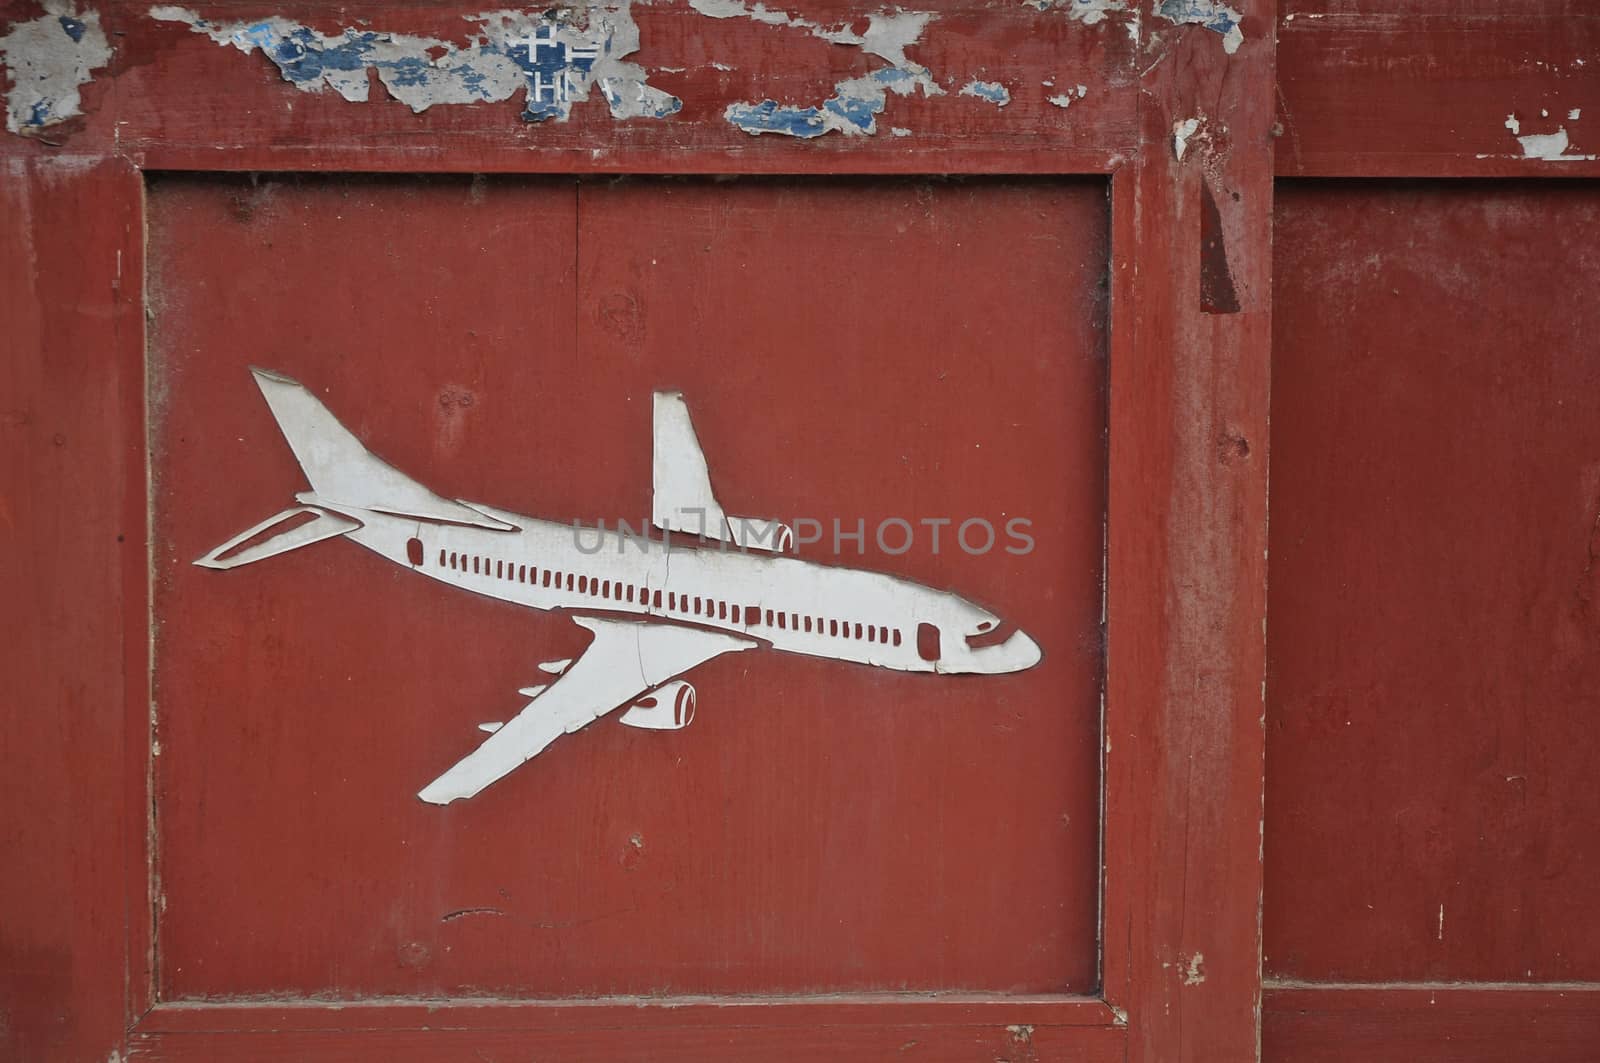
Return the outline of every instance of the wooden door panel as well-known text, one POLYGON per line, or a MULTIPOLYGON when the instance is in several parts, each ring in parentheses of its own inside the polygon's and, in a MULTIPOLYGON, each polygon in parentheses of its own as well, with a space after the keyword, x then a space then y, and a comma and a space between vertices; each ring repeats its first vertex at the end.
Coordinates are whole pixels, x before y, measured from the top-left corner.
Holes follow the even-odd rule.
POLYGON ((1590 239, 1600 211, 1593 185, 1316 184, 1280 188, 1275 244, 1278 248, 1271 674, 1266 968, 1295 980, 1569 982, 1600 979, 1600 923, 1592 917, 1592 879, 1600 848, 1587 813, 1600 744, 1591 720, 1600 661, 1592 603, 1596 513, 1600 483, 1600 313, 1586 293, 1600 277, 1590 239))
POLYGON ((580 996, 934 989, 1085 993, 1096 986, 1101 539, 1104 505, 1106 208, 1096 182, 718 182, 160 179, 151 188, 151 448, 154 483, 159 965, 163 998, 414 995, 580 996), (382 457, 444 493, 564 521, 643 523, 650 509, 650 392, 681 389, 691 404, 720 501, 731 510, 823 525, 801 557, 900 574, 984 601, 1047 647, 1046 663, 1019 675, 942 680, 772 653, 716 660, 693 674, 701 703, 692 728, 662 735, 600 722, 564 740, 472 801, 443 810, 416 800, 415 790, 483 739, 475 725, 514 713, 541 660, 578 657, 590 637, 567 620, 436 586, 338 540, 224 573, 192 561, 303 490, 302 477, 246 370, 261 364, 307 383, 382 457), (1050 275, 1061 297, 1039 301, 1009 281, 1050 275))
POLYGON ((220 1, 195 15, 79 0, 70 16, 26 6, 0 20, 57 42, 103 30, 110 60, 78 70, 78 114, 0 136, 8 214, 0 266, 24 327, 1 336, 29 461, 63 445, 62 464, 6 468, 8 559, 23 559, 22 634, 0 647, 26 711, 5 754, 24 780, 0 835, 9 874, 0 1050, 26 1058, 813 1058, 1248 1058, 1256 1045, 1272 103, 1273 5, 932 4, 903 48, 878 33, 889 14, 825 2, 787 11, 680 3, 529 12, 528 19, 616 16, 641 42, 622 56, 683 103, 669 118, 614 117, 598 94, 560 120, 524 122, 520 98, 410 109, 372 72, 365 102, 299 85, 296 55, 235 47, 216 27, 275 17, 323 35, 398 33, 430 63, 473 46, 459 11, 380 2, 329 12, 220 1), (645 404, 658 386, 714 395, 700 426, 718 488, 775 517, 1034 519, 1032 555, 894 553, 867 534, 865 560, 1006 610, 1051 645, 1037 672, 959 681, 928 694, 802 662, 718 658, 699 670, 704 706, 685 734, 636 733, 603 720, 468 802, 429 811, 412 796, 584 637, 534 614, 418 581, 336 541, 221 574, 190 563, 290 501, 300 479, 249 377, 251 363, 296 374, 379 454, 442 492, 564 518, 643 515, 651 482, 645 404), (729 106, 818 107, 855 80, 925 76, 938 91, 888 94, 874 121, 812 138, 747 132, 729 106), (74 774, 42 778, 70 738, 74 774), (97 701, 57 677, 99 677, 97 701), (530 476, 546 461, 577 476, 530 476))

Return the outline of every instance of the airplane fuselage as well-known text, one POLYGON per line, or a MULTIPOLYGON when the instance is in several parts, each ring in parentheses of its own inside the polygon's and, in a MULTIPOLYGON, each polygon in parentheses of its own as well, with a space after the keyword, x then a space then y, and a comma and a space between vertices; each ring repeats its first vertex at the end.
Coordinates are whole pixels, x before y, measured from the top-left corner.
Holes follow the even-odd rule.
POLYGON ((988 673, 1019 671, 1039 661, 1038 647, 1020 630, 996 642, 1001 619, 959 596, 884 574, 759 552, 747 552, 714 541, 686 544, 617 531, 541 520, 474 503, 471 507, 511 527, 501 530, 406 517, 334 503, 306 494, 300 500, 356 519, 363 525, 346 536, 401 566, 465 590, 536 609, 605 613, 724 631, 779 650, 911 672, 988 673))

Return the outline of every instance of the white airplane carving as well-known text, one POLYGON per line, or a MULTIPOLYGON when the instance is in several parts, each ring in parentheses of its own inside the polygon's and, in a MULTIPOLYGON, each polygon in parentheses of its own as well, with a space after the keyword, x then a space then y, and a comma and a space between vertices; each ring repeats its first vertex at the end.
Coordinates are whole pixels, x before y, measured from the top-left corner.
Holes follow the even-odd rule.
POLYGON ((680 729, 692 720, 696 695, 682 675, 720 654, 766 648, 910 672, 999 674, 1027 669, 1042 659, 1037 643, 990 612, 953 594, 883 574, 779 556, 773 548, 790 542, 789 530, 778 522, 726 516, 711 490, 707 466, 681 394, 655 394, 652 524, 665 531, 696 533, 695 546, 611 530, 575 527, 438 496, 371 453, 302 384, 276 373, 252 369, 254 378, 313 490, 295 496, 300 504, 250 528, 194 563, 227 570, 342 534, 398 565, 459 588, 541 610, 564 610, 595 636, 578 659, 540 664, 549 681, 520 691, 530 702, 508 722, 480 724, 490 737, 417 795, 436 805, 472 797, 567 734, 625 705, 622 723, 650 729, 680 729))

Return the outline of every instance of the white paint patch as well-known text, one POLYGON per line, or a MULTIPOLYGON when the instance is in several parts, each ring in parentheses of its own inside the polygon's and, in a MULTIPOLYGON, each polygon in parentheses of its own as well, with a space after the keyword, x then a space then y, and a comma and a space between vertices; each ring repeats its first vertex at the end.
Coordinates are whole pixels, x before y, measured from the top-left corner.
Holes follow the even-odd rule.
POLYGON ((717 19, 746 18, 756 22, 805 30, 813 36, 834 44, 860 47, 864 52, 883 58, 898 68, 911 65, 905 55, 905 48, 918 42, 928 23, 937 16, 932 12, 910 11, 880 11, 867 16, 867 30, 857 33, 849 22, 828 26, 779 10, 767 8, 762 2, 747 5, 740 0, 690 0, 690 6, 704 16, 717 19))
POLYGON ((1110 13, 1127 10, 1125 0, 1023 0, 1024 5, 1042 12, 1065 12, 1070 19, 1092 26, 1104 21, 1110 13))
POLYGON ((352 103, 369 99, 368 71, 375 72, 390 94, 418 113, 436 105, 502 101, 523 90, 525 120, 568 119, 572 104, 588 100, 592 89, 600 91, 614 119, 663 118, 680 110, 681 100, 648 84, 645 70, 624 58, 638 50, 641 39, 627 0, 594 0, 578 9, 554 8, 542 14, 503 10, 462 17, 480 28, 464 46, 435 38, 349 27, 329 36, 282 16, 243 22, 214 23, 181 6, 159 6, 149 9, 154 20, 184 23, 220 44, 249 54, 259 49, 277 66, 285 80, 310 93, 330 88, 352 103))
POLYGON ((1568 111, 1567 119, 1571 121, 1575 121, 1581 119, 1581 108, 1574 108, 1568 111))
POLYGON ((998 107, 1004 107, 1010 102, 1011 98, 1009 91, 1004 85, 997 82, 992 82, 973 80, 962 87, 959 94, 965 96, 970 96, 985 100, 994 104, 998 107))
POLYGON ((1182 984, 1186 986, 1193 986, 1203 984, 1206 980, 1204 965, 1204 957, 1202 953, 1198 952, 1184 960, 1181 965, 1182 984))
POLYGON ((912 135, 912 130, 904 127, 891 127, 890 131, 893 136, 898 137, 908 137, 912 135))
POLYGON ((6 125, 9 132, 21 134, 52 126, 82 113, 80 87, 92 81, 92 72, 109 64, 112 53, 97 12, 88 9, 80 13, 69 0, 46 0, 44 16, 14 24, 0 40, 0 60, 8 72, 11 85, 6 97, 6 125))
POLYGON ((1224 52, 1232 55, 1245 40, 1240 26, 1241 16, 1239 12, 1217 0, 1154 0, 1153 14, 1179 25, 1199 25, 1222 36, 1224 52))
POLYGON ((1594 161, 1598 157, 1594 154, 1567 153, 1571 143, 1567 132, 1563 126, 1554 133, 1522 135, 1517 137, 1522 149, 1524 158, 1548 161, 1594 161))
MULTIPOLYGON (((555 679, 521 690, 528 703, 508 722, 483 726, 490 736, 417 795, 437 805, 472 797, 560 738, 623 706, 631 706, 626 723, 654 730, 682 729, 692 719, 695 694, 683 675, 714 657, 757 647, 900 671, 930 674, 998 674, 1027 670, 1043 659, 1038 644, 994 614, 954 594, 882 573, 746 550, 751 536, 738 533, 711 489, 709 471, 681 394, 656 394, 653 521, 665 527, 685 527, 673 507, 687 503, 716 518, 700 522, 706 534, 695 547, 647 536, 644 529, 583 528, 440 497, 371 454, 308 389, 279 374, 254 369, 253 376, 312 489, 296 496, 305 508, 344 520, 338 534, 403 568, 458 589, 539 610, 561 610, 594 637, 576 660, 545 661, 540 668, 555 679)), ((755 521, 767 547, 782 524, 755 521)))
POLYGON ((1064 109, 1068 109, 1075 98, 1070 95, 1063 94, 1047 97, 1047 102, 1057 107, 1064 109))
POLYGON ((1173 149, 1175 157, 1178 161, 1182 161, 1188 149, 1190 140, 1194 138, 1200 129, 1202 122, 1202 118, 1189 118, 1173 123, 1173 149))
POLYGON ((1513 135, 1519 134, 1521 129, 1520 122, 1514 114, 1509 114, 1506 119, 1504 125, 1513 135))

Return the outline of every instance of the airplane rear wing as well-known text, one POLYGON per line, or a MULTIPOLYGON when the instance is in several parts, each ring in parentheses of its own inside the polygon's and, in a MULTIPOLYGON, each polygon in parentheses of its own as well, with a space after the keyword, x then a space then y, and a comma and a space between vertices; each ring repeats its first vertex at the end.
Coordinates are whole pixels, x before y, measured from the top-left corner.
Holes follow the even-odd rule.
POLYGON ((316 507, 301 505, 285 510, 250 528, 226 542, 193 563, 199 566, 216 569, 231 569, 279 555, 288 551, 351 532, 362 527, 361 522, 316 507))

